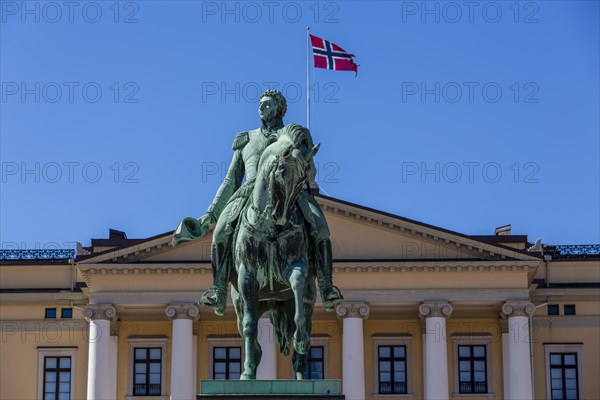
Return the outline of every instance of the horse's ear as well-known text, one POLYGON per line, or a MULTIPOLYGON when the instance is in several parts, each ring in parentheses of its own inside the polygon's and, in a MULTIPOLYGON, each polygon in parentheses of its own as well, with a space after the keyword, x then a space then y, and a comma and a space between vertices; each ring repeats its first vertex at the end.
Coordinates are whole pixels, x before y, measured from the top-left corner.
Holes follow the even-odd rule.
POLYGON ((307 162, 311 160, 316 154, 318 151, 320 147, 320 143, 319 143, 313 147, 309 152, 306 158, 306 160, 307 162))

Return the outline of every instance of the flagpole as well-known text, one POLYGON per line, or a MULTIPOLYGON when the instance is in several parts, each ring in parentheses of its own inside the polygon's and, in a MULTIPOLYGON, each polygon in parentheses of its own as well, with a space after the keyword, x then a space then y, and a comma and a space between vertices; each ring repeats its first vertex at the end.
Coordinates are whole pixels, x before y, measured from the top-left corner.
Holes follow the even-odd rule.
POLYGON ((306 29, 307 31, 307 85, 306 90, 307 96, 307 127, 310 131, 310 28, 308 25, 306 29))

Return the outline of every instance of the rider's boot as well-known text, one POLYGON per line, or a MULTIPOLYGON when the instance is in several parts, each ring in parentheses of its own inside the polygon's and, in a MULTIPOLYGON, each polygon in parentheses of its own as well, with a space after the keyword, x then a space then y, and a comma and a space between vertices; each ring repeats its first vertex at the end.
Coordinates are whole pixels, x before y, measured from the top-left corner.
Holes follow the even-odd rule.
POLYGON ((227 300, 228 278, 228 269, 224 262, 225 258, 225 246, 213 243, 211 247, 211 258, 213 273, 213 285, 204 293, 199 301, 200 305, 213 308, 215 313, 220 316, 226 315, 225 314, 227 300))
POLYGON ((326 311, 330 312, 334 310, 336 304, 340 302, 343 298, 339 289, 332 284, 332 268, 333 264, 332 255, 332 247, 330 239, 325 239, 316 243, 316 268, 317 278, 322 299, 326 311))

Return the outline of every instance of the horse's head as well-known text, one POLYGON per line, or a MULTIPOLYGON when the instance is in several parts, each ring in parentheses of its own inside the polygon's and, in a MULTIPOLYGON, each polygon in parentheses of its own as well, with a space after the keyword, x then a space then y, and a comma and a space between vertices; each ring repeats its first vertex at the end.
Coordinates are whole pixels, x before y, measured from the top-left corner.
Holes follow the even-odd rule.
POLYGON ((312 159, 319 149, 319 145, 313 146, 309 131, 300 125, 290 124, 281 129, 278 140, 272 144, 264 151, 259 163, 258 171, 257 184, 253 195, 254 205, 262 212, 264 216, 278 226, 284 226, 288 223, 292 207, 302 187, 306 182, 312 159))

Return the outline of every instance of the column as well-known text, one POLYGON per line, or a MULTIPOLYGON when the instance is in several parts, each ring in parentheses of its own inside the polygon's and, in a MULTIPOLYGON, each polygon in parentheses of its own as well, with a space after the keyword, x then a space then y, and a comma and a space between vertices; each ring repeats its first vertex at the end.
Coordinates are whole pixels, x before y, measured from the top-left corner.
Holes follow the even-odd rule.
POLYGON ((449 399, 448 367, 448 363, 446 329, 446 318, 450 317, 453 309, 450 304, 443 302, 437 302, 433 303, 423 303, 419 308, 419 316, 425 319, 424 350, 423 360, 424 364, 424 396, 425 400, 440 400, 449 399))
POLYGON ((193 321, 199 318, 199 309, 195 304, 191 303, 185 304, 171 304, 164 309, 166 314, 173 322, 171 344, 172 342, 171 363, 171 386, 170 391, 172 400, 185 400, 194 399, 196 395, 195 391, 196 385, 194 373, 193 356, 193 321))
POLYGON ((531 370, 530 345, 529 318, 535 313, 535 306, 528 302, 517 302, 507 301, 502 307, 502 314, 508 318, 508 375, 503 378, 508 379, 510 383, 508 396, 504 396, 509 399, 518 399, 523 400, 532 399, 533 394, 531 370))
POLYGON ((363 320, 368 318, 370 310, 369 306, 365 303, 342 303, 336 307, 336 313, 339 319, 343 319, 343 333, 342 337, 343 355, 342 363, 343 367, 343 392, 347 399, 365 399, 364 343, 363 340, 363 320))
POLYGON ((502 318, 500 321, 500 325, 502 334, 502 348, 503 370, 503 384, 504 400, 511 400, 509 393, 510 393, 509 367, 509 356, 508 349, 509 343, 508 322, 506 318, 502 318))
POLYGON ((116 386, 116 382, 112 382, 116 377, 115 372, 117 368, 116 359, 113 354, 114 350, 111 344, 111 337, 110 333, 111 321, 115 319, 117 315, 116 310, 111 304, 89 304, 84 308, 83 313, 85 318, 89 323, 88 373, 87 394, 87 400, 103 400, 116 397, 116 393, 110 393, 116 386))
POLYGON ((258 340, 262 350, 262 358, 257 370, 257 374, 256 379, 261 380, 273 380, 277 379, 277 357, 276 346, 273 328, 269 318, 260 318, 258 322, 259 329, 258 334, 259 335, 258 340))
MULTIPOLYGON (((118 341, 119 329, 119 322, 116 322, 111 325, 110 348, 110 364, 117 366, 118 362, 118 347, 119 339, 118 341)), ((117 369, 116 367, 112 369, 111 374, 109 388, 111 397, 116 399, 117 393, 117 369)))

